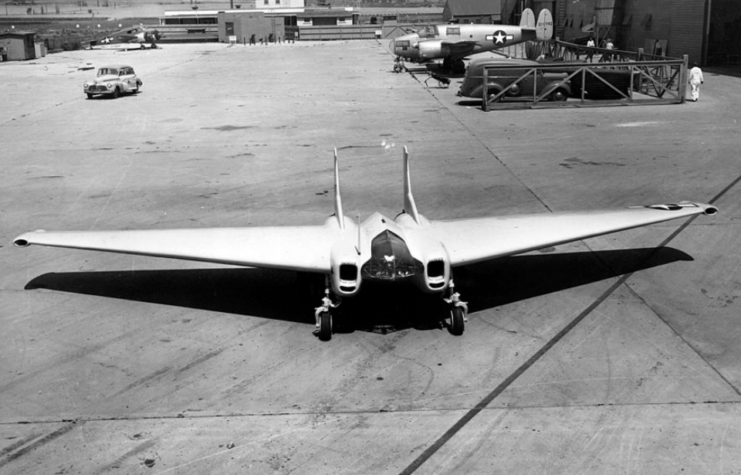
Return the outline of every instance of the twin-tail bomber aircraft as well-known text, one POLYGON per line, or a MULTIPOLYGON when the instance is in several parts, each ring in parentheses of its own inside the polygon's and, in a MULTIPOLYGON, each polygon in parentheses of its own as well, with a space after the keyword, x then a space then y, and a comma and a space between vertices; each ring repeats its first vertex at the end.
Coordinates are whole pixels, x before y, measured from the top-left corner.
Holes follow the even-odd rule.
POLYGON ((466 68, 462 60, 469 55, 492 51, 527 41, 550 39, 553 33, 553 22, 551 12, 546 9, 541 10, 536 24, 532 10, 524 9, 519 26, 492 24, 445 24, 425 26, 413 33, 395 38, 390 43, 390 51, 398 57, 394 70, 398 72, 400 66, 399 61, 404 60, 421 63, 428 62, 438 59, 443 59, 443 67, 450 70, 461 72, 466 68))
POLYGON ((158 30, 154 29, 148 29, 142 25, 139 26, 117 31, 99 39, 94 40, 89 43, 89 48, 110 49, 119 50, 142 49, 146 48, 145 43, 150 43, 150 49, 157 49, 156 41, 162 38, 158 30))
POLYGON ((321 340, 331 340, 333 315, 337 314, 342 299, 356 296, 365 281, 381 281, 389 283, 411 282, 424 292, 441 296, 450 310, 445 322, 451 334, 462 335, 467 317, 467 306, 454 289, 453 269, 457 267, 674 219, 700 214, 713 215, 719 210, 711 205, 684 201, 676 204, 662 204, 613 210, 511 215, 440 221, 428 220, 418 212, 411 190, 408 154, 405 146, 403 158, 403 210, 393 219, 376 212, 360 224, 344 216, 341 199, 337 151, 334 152, 334 213, 323 225, 232 228, 102 231, 27 232, 14 240, 15 246, 39 245, 201 261, 223 264, 283 269, 325 275, 325 295, 315 313, 316 333, 321 340))

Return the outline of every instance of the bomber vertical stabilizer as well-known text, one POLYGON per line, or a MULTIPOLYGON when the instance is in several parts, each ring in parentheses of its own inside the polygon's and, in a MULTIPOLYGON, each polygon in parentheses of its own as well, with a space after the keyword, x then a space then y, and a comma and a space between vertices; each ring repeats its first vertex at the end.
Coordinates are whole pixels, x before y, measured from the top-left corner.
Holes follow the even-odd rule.
POLYGON ((550 11, 546 7, 539 13, 536 28, 537 40, 548 40, 552 39, 554 31, 553 17, 550 11))
POLYGON ((529 28, 535 28, 536 24, 534 12, 529 8, 525 8, 522 13, 519 25, 520 27, 529 28))
POLYGON ((420 219, 412 193, 411 188, 411 183, 408 152, 406 145, 404 148, 403 160, 404 188, 404 212, 411 216, 417 224, 420 224, 420 219))

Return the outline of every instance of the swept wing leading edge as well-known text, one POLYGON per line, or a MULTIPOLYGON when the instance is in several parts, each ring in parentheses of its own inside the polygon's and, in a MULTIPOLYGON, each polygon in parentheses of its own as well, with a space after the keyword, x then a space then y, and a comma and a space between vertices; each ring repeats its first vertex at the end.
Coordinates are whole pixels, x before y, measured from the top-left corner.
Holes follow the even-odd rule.
POLYGON ((328 224, 323 226, 296 226, 274 227, 181 229, 155 230, 46 232, 42 231, 27 232, 14 240, 17 246, 38 245, 191 260, 235 265, 274 268, 313 272, 330 272, 330 247, 342 234, 337 226, 328 224))
POLYGON ((714 206, 698 203, 683 202, 677 205, 660 205, 645 207, 634 207, 616 210, 602 211, 568 212, 479 218, 450 221, 432 221, 428 229, 431 235, 438 239, 445 245, 453 266, 469 264, 499 257, 503 257, 628 229, 699 214, 714 214, 718 211, 714 206))

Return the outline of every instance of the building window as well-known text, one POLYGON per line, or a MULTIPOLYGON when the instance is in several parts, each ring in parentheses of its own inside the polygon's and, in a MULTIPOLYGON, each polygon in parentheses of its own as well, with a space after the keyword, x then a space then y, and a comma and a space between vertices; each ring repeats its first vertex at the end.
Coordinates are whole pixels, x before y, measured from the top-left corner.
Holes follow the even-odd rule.
POLYGON ((264 5, 267 5, 265 6, 269 5, 269 0, 264 0, 264 5))

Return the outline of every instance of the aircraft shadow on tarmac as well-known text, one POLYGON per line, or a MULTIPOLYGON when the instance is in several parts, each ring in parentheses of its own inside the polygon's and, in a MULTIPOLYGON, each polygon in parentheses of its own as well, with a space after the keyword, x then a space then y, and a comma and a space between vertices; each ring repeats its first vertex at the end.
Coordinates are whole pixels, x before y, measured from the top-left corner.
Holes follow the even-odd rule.
MULTIPOLYGON (((271 319, 314 325, 313 309, 320 303, 320 295, 310 293, 306 284, 294 271, 247 268, 223 268, 217 269, 121 271, 50 273, 33 278, 24 289, 45 289, 271 319)), ((455 269, 456 289, 469 304, 470 315, 480 311, 679 261, 692 261, 690 255, 676 249, 663 247, 591 252, 529 254, 500 259, 455 269)), ((335 319, 334 333, 349 333, 356 331, 387 333, 408 329, 427 330, 443 328, 442 321, 447 315, 446 307, 441 298, 423 294, 412 286, 384 285, 364 285, 358 297, 342 302, 340 317, 335 319)))

